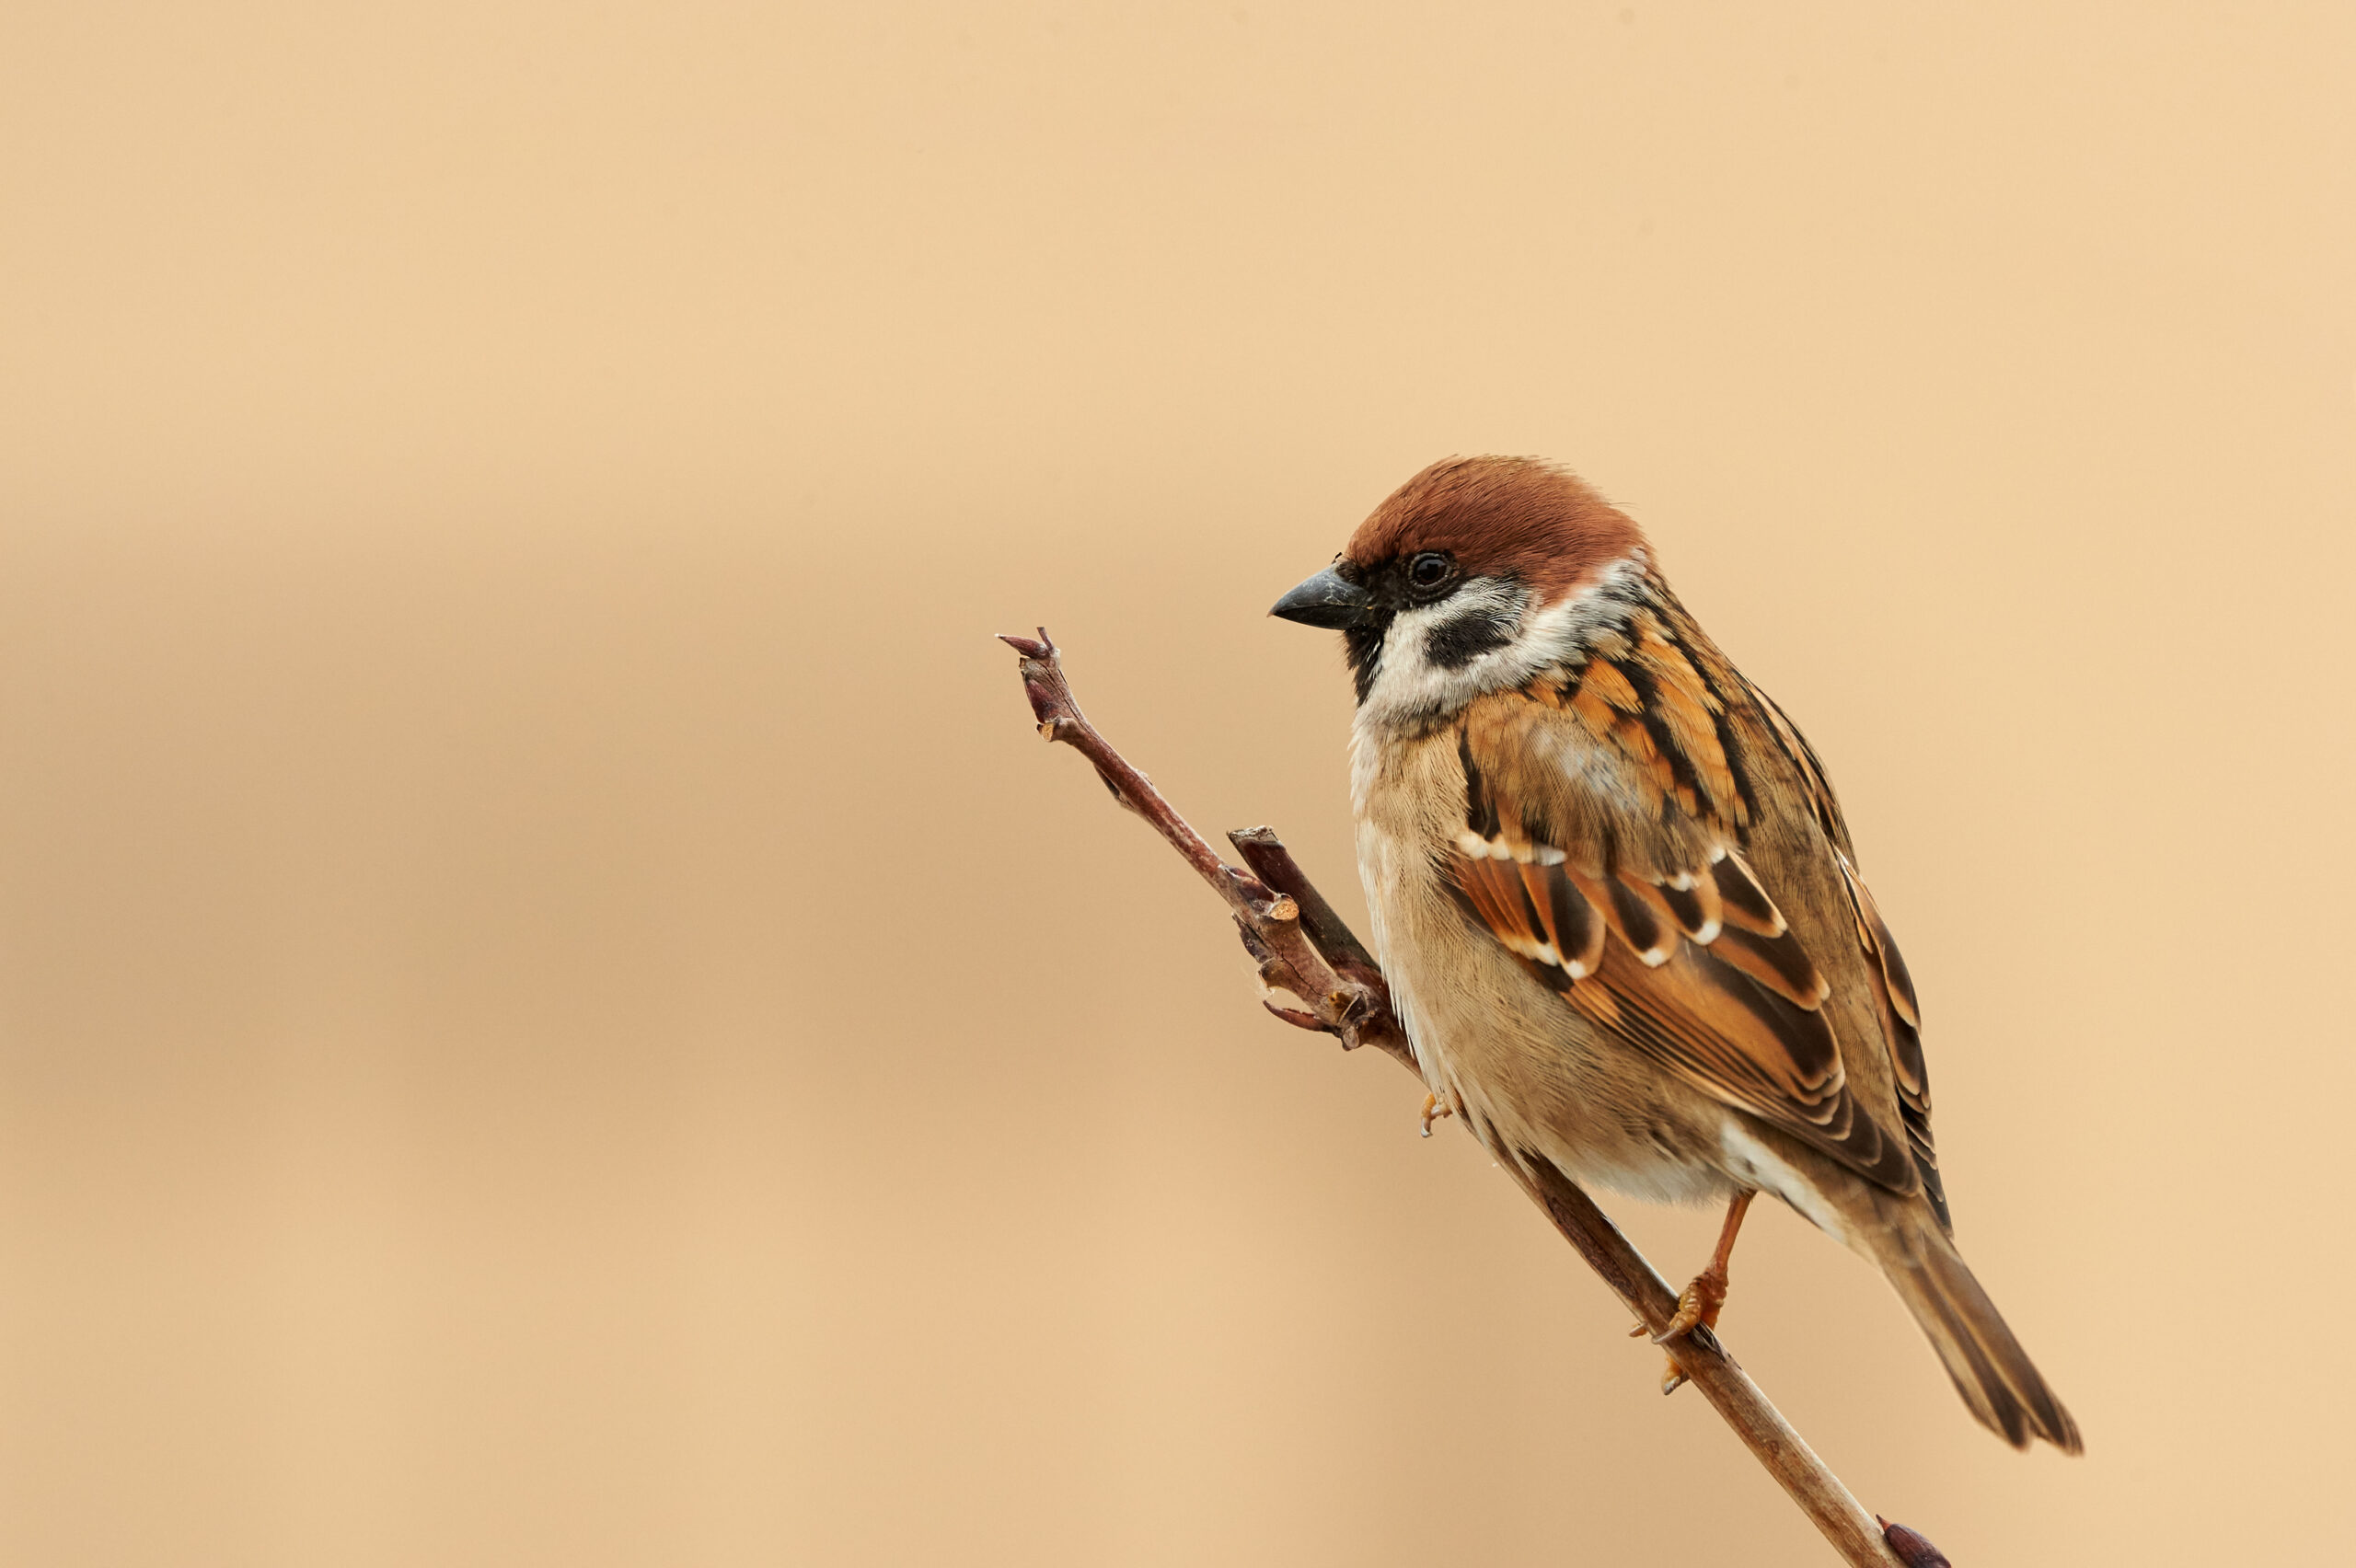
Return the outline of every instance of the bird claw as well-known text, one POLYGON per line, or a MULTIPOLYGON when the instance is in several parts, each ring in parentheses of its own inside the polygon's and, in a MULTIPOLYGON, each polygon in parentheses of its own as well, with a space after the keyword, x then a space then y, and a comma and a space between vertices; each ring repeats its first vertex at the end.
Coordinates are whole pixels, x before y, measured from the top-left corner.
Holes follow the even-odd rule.
POLYGON ((1727 1287, 1725 1276, 1706 1271, 1691 1281, 1680 1294, 1678 1309, 1662 1330, 1652 1337, 1655 1343, 1664 1343, 1687 1333, 1696 1327, 1715 1327, 1727 1297, 1727 1287))
MULTIPOLYGON (((1725 1274, 1707 1270, 1691 1282, 1680 1295, 1678 1309, 1659 1332, 1651 1336, 1656 1344, 1665 1344, 1691 1332, 1697 1327, 1715 1328, 1727 1295, 1725 1274)), ((1689 1379, 1671 1350, 1660 1388, 1664 1396, 1672 1394, 1689 1379)), ((1631 1336, 1646 1332, 1641 1322, 1631 1336)))
POLYGON ((1426 1138, 1431 1137, 1433 1124, 1436 1120, 1454 1115, 1453 1106, 1441 1101, 1438 1095, 1428 1091, 1420 1116, 1420 1136, 1426 1138))

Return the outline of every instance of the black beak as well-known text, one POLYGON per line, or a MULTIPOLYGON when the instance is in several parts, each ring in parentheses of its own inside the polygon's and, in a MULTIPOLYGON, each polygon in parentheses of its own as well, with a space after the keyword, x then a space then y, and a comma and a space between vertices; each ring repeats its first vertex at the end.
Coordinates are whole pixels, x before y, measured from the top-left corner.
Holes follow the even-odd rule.
POLYGON ((1369 625, 1377 614, 1372 595, 1365 589, 1347 582, 1330 567, 1299 584, 1276 602, 1269 614, 1305 625, 1332 629, 1345 629, 1369 625))

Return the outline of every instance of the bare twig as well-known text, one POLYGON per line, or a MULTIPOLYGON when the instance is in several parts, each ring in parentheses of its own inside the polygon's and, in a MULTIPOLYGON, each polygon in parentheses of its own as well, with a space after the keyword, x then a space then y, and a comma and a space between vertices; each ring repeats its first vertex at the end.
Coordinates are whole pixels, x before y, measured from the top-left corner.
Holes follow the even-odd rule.
MULTIPOLYGON (((1069 691, 1056 647, 1042 628, 1038 639, 1002 637, 1021 656, 1021 675, 1043 737, 1069 744, 1087 756, 1117 801, 1153 825, 1230 905, 1247 951, 1259 962, 1262 980, 1299 998, 1307 1010, 1265 1004, 1285 1021, 1337 1035, 1345 1048, 1374 1044, 1422 1077, 1376 961, 1315 888, 1271 828, 1242 829, 1228 836, 1250 870, 1230 866, 1085 719, 1069 691)), ((1680 1368, 1849 1563, 1867 1568, 1911 1568, 1946 1562, 1919 1534, 1868 1515, 1705 1327, 1670 1344, 1680 1368)), ((1512 1160, 1499 1161, 1590 1267, 1651 1332, 1658 1333, 1677 1309, 1677 1294, 1579 1187, 1542 1162, 1527 1174, 1512 1160)))
MULTIPOLYGON (((1087 756, 1116 801, 1151 824, 1230 905, 1245 947, 1259 963, 1263 982, 1301 999, 1308 1011, 1267 1004, 1271 1011, 1298 1026, 1337 1034, 1345 1048, 1380 1043, 1410 1062, 1403 1035, 1391 1012, 1386 987, 1370 958, 1345 962, 1347 974, 1327 961, 1304 930, 1299 898, 1271 888, 1256 876, 1225 863, 1207 841, 1085 721, 1062 674, 1057 651, 1042 627, 1039 640, 1001 637, 1022 655, 1022 680, 1043 738, 1069 744, 1087 756)), ((1329 905, 1311 891, 1321 921, 1338 926, 1329 905)))

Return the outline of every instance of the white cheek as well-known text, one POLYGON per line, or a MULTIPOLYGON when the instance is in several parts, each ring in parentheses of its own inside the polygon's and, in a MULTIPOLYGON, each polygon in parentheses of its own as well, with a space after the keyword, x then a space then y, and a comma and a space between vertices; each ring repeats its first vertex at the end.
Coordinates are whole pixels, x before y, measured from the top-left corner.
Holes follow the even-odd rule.
POLYGON ((1360 724, 1416 726, 1444 717, 1485 693, 1515 687, 1551 664, 1584 660, 1588 640, 1623 620, 1629 607, 1615 591, 1645 569, 1641 549, 1604 568, 1588 586, 1542 611, 1527 609, 1524 590, 1503 579, 1476 582, 1443 604, 1402 610, 1385 635, 1377 674, 1358 712, 1360 724), (1428 653, 1430 637, 1443 624, 1484 609, 1520 613, 1514 635, 1507 643, 1453 667, 1434 663, 1428 653))
POLYGON ((1473 585, 1439 605, 1405 609, 1397 614, 1385 635, 1377 675, 1364 707, 1391 720, 1437 716, 1458 709, 1484 691, 1514 683, 1514 677, 1500 678, 1500 670, 1519 663, 1518 651, 1527 645, 1532 617, 1522 609, 1523 591, 1508 583, 1473 585), (1447 625, 1485 613, 1517 615, 1519 620, 1512 641, 1452 667, 1437 663, 1428 655, 1432 636, 1447 625))

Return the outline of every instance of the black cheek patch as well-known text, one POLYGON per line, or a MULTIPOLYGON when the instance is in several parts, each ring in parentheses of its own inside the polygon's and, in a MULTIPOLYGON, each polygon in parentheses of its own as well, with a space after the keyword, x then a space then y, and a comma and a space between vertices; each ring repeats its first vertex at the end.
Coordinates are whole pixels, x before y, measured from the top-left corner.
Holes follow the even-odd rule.
POLYGON ((1519 625, 1519 607, 1511 611, 1500 610, 1466 613, 1437 625, 1427 634, 1425 654, 1430 663, 1443 669, 1459 669, 1481 655, 1508 645, 1519 625))

